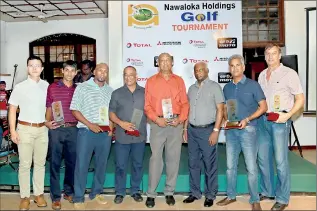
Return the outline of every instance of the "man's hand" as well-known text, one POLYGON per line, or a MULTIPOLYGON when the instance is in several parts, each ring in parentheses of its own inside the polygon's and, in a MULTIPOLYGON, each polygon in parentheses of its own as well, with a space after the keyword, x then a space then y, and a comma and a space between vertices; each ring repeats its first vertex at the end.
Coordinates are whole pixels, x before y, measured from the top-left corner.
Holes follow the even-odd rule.
POLYGON ((219 133, 219 131, 213 131, 210 136, 209 139, 209 144, 213 146, 213 145, 217 144, 219 133))
POLYGON ((45 122, 45 126, 49 128, 49 129, 53 129, 52 130, 57 128, 61 126, 61 125, 58 124, 54 121, 48 121, 50 122, 45 122))
POLYGON ((181 123, 178 117, 175 118, 170 122, 168 124, 175 127, 179 125, 181 123))
POLYGON ((187 129, 184 129, 183 132, 183 143, 187 143, 188 141, 188 134, 187 129))
POLYGON ((242 119, 244 120, 241 120, 239 124, 240 128, 238 129, 244 129, 247 125, 248 123, 246 119, 242 119))
POLYGON ((99 126, 99 125, 91 123, 88 125, 88 128, 95 133, 103 132, 103 131, 99 126))
POLYGON ((113 135, 113 131, 109 131, 108 134, 108 136, 112 137, 113 135))
POLYGON ((155 122, 158 126, 162 127, 166 127, 168 125, 166 120, 163 118, 158 118, 155 122))
POLYGON ((279 116, 279 118, 274 122, 279 123, 285 123, 291 116, 288 114, 290 113, 286 113, 278 112, 279 116))
POLYGON ((132 131, 136 129, 135 125, 129 122, 121 121, 123 122, 120 122, 119 126, 125 130, 130 131, 132 131))
POLYGON ((15 131, 11 131, 10 133, 11 135, 11 139, 15 144, 19 144, 20 140, 18 133, 14 130, 15 131))

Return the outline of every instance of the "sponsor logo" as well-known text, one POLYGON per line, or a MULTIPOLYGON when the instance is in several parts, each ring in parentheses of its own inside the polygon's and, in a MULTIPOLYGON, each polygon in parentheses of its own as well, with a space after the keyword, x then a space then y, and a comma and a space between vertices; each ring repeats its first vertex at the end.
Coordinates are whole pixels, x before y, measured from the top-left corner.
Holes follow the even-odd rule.
POLYGON ((217 62, 228 61, 229 58, 227 57, 215 57, 214 61, 217 62))
POLYGON ((147 81, 148 78, 137 78, 137 81, 147 81))
POLYGON ((219 72, 218 75, 218 83, 227 83, 231 81, 232 81, 232 77, 230 73, 228 72, 219 72))
MULTIPOLYGON (((154 59, 154 67, 158 67, 158 56, 155 56, 154 59)), ((173 55, 172 57, 173 62, 174 60, 173 55)))
POLYGON ((183 64, 192 63, 202 62, 209 63, 209 61, 208 60, 200 59, 186 58, 185 58, 182 60, 183 64))
POLYGON ((217 45, 218 49, 224 49, 237 48, 237 38, 218 38, 217 41, 217 45))
POLYGON ((212 12, 200 13, 196 14, 192 12, 186 12, 182 13, 181 18, 182 21, 187 22, 195 22, 193 21, 201 22, 206 21, 210 22, 211 21, 215 21, 217 20, 218 12, 219 11, 216 11, 212 12))
POLYGON ((135 5, 131 4, 129 5, 128 6, 128 26, 133 26, 134 28, 138 28, 142 29, 151 28, 158 25, 159 23, 159 19, 158 12, 157 8, 151 5, 147 4, 143 4, 135 5))
POLYGON ((195 47, 200 48, 205 48, 207 44, 205 42, 201 40, 189 40, 189 44, 190 44, 195 47))
POLYGON ((151 44, 137 43, 127 43, 127 48, 136 47, 137 48, 141 48, 152 47, 151 44))
POLYGON ((168 45, 181 45, 181 41, 163 41, 165 42, 158 41, 157 45, 165 45, 163 46, 168 45))
POLYGON ((215 3, 204 3, 200 4, 190 3, 191 4, 185 3, 180 5, 164 4, 164 10, 170 11, 179 10, 198 10, 202 9, 204 10, 208 9, 211 10, 217 9, 230 10, 235 8, 235 3, 219 2, 215 3))
POLYGON ((143 66, 143 61, 139 59, 132 58, 128 58, 127 57, 126 62, 133 66, 143 66))

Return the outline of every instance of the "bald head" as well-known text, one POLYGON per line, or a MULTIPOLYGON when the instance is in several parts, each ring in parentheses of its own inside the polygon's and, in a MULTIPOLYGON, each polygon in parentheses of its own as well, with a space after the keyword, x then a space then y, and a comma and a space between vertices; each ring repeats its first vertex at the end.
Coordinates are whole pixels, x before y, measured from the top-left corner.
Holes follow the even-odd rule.
POLYGON ((95 80, 96 80, 101 83, 106 83, 106 82, 108 75, 109 68, 107 64, 103 63, 98 63, 100 64, 97 64, 95 69, 94 72, 95 78, 94 76, 95 80))
POLYGON ((108 73, 109 69, 109 68, 107 64, 105 63, 100 63, 96 65, 95 70, 105 69, 108 73))
POLYGON ((161 53, 158 58, 158 64, 160 71, 164 73, 168 73, 172 72, 173 62, 173 58, 170 54, 166 53, 161 53))
POLYGON ((199 62, 195 64, 194 69, 194 73, 196 80, 197 78, 198 83, 200 83, 205 80, 208 76, 209 71, 208 69, 208 65, 204 62, 199 62))

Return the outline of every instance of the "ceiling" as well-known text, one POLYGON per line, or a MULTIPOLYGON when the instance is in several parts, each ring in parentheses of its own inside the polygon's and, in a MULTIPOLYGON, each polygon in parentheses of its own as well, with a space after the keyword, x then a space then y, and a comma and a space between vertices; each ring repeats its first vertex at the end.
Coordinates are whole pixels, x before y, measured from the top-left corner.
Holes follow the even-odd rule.
POLYGON ((7 22, 34 21, 41 21, 46 22, 52 20, 82 19, 93 18, 104 18, 108 16, 107 11, 107 1, 103 0, 41 0, 43 1, 27 0, 22 1, 14 0, 0 0, 0 19, 7 22))

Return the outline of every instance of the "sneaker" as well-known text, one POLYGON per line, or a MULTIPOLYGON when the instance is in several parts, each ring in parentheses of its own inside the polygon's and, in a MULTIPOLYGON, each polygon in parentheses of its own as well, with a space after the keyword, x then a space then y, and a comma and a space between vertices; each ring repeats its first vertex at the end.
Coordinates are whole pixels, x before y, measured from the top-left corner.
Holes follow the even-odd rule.
POLYGON ((82 202, 78 203, 74 203, 74 209, 77 210, 85 210, 85 204, 82 202))
POLYGON ((97 195, 96 195, 94 199, 91 200, 98 202, 97 203, 105 205, 103 204, 107 204, 107 202, 103 196, 99 194, 97 195))

